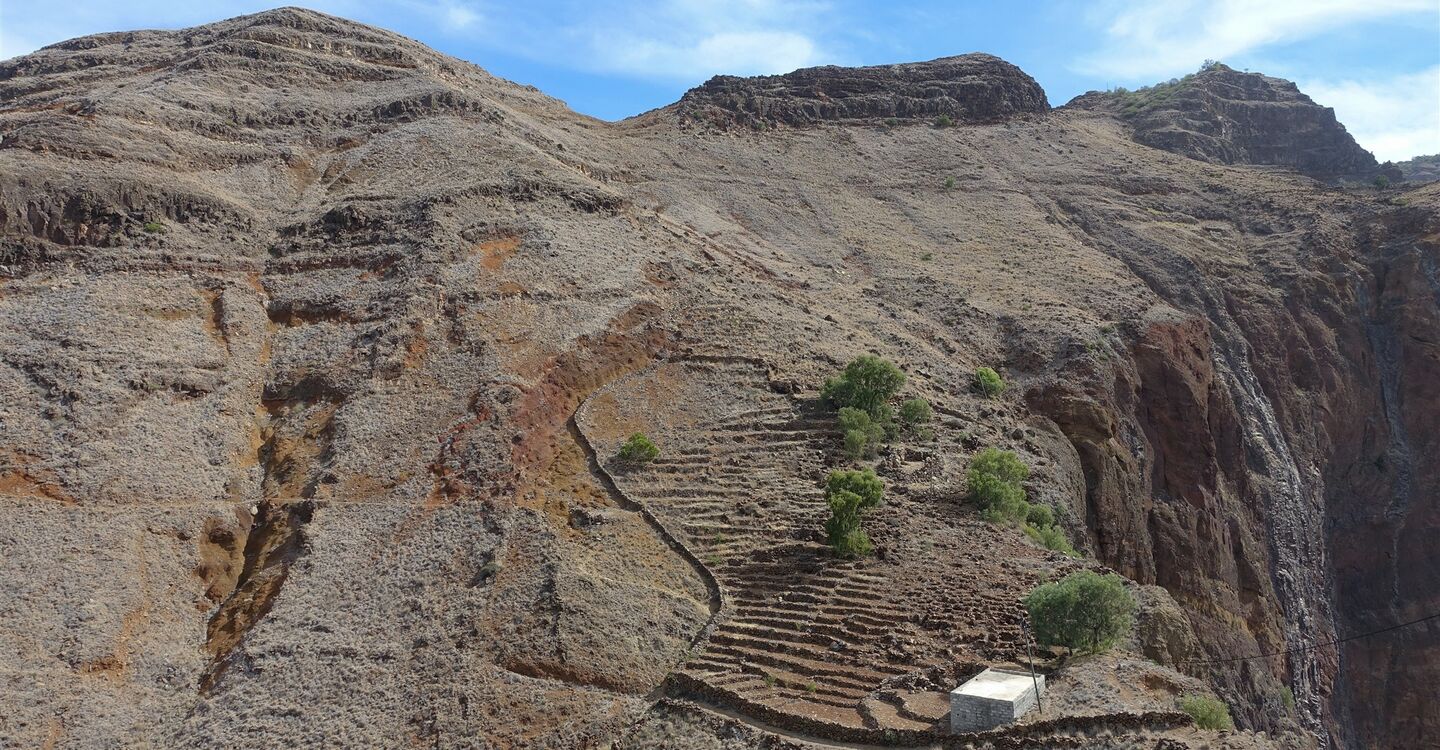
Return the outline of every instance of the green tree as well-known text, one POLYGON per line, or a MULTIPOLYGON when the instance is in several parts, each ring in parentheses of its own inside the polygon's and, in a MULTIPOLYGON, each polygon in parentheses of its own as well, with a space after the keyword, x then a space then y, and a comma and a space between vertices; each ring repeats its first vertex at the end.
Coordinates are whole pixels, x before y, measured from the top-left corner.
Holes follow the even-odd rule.
POLYGON ((1192 717, 1200 728, 1212 730, 1233 730, 1233 722, 1226 704, 1220 700, 1206 696, 1196 695, 1191 695, 1182 698, 1180 703, 1181 709, 1192 717))
POLYGON ((1086 570, 1073 573, 1059 581, 1038 586, 1024 600, 1037 640, 1044 646, 1064 646, 1077 653, 1099 653, 1113 646, 1131 627, 1135 604, 1133 597, 1125 588, 1122 579, 1114 573, 1102 575, 1086 570))
POLYGON ((828 543, 838 555, 846 556, 867 555, 874 549, 861 524, 864 511, 879 504, 883 499, 883 484, 871 469, 859 470, 838 470, 831 473, 826 483, 826 495, 831 514, 825 525, 828 543))
POLYGON ((866 555, 872 551, 873 547, 861 524, 864 500, 861 496, 847 490, 839 490, 828 495, 827 500, 831 510, 831 516, 827 521, 825 527, 828 542, 836 554, 844 556, 866 555))
POLYGON ((1000 395, 1004 390, 1006 385, 1002 378, 994 369, 987 367, 978 367, 974 374, 975 387, 980 393, 988 398, 994 398, 1000 395))
POLYGON ((832 471, 827 479, 826 487, 827 495, 840 491, 850 491, 860 496, 866 509, 879 505, 883 500, 884 485, 873 469, 867 468, 862 470, 845 469, 832 471))
POLYGON ((905 382, 905 376, 893 363, 873 355, 861 355, 851 362, 840 375, 828 379, 821 391, 821 397, 835 408, 852 407, 863 410, 875 421, 883 424, 888 411, 888 401, 898 392, 905 382))
POLYGON ((651 440, 642 433, 636 432, 621 447, 617 454, 618 459, 625 464, 635 466, 646 464, 658 457, 659 449, 651 440))

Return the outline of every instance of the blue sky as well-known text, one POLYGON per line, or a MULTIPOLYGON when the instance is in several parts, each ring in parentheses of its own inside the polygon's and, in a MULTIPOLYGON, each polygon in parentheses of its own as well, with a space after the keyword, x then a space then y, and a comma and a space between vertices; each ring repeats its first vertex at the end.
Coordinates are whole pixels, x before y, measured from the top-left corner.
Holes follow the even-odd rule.
MULTIPOLYGON (((1056 106, 1089 89, 1145 85, 1193 71, 1205 58, 1294 80, 1314 99, 1332 108, 1362 144, 1383 160, 1440 152, 1440 0, 1091 0, 864 2, 856 0, 591 0, 378 0, 316 0, 302 5, 397 31, 509 79, 536 86, 584 113, 613 120, 667 104, 710 75, 774 73, 819 64, 863 65, 918 60, 975 51, 994 53, 1022 67, 1040 82, 1056 106)), ((148 0, 0 0, 0 59, 74 36, 123 29, 184 27, 274 7, 273 3, 224 0, 179 3, 148 0)))

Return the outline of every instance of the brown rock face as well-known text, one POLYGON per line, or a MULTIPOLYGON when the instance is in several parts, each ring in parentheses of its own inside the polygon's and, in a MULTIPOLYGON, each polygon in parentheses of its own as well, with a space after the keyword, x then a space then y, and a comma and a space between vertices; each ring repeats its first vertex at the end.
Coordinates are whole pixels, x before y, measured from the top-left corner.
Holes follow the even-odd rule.
POLYGON ((1130 123, 1137 142, 1193 158, 1218 164, 1256 164, 1284 166, 1323 180, 1370 178, 1381 171, 1372 154, 1360 147, 1336 119, 1332 109, 1316 104, 1290 81, 1252 73, 1236 71, 1220 63, 1178 81, 1132 92, 1116 93, 1091 92, 1073 100, 1066 106, 1114 112, 1130 123))
POLYGON ((1130 121, 1108 107, 1047 109, 1035 82, 991 56, 712 82, 673 107, 608 124, 392 34, 309 11, 284 9, 190 29, 87 36, 0 65, 0 707, 0 746, 787 747, 804 738, 867 744, 939 744, 947 690, 985 665, 1025 659, 1022 597, 1036 585, 1081 568, 1111 567, 1144 585, 1136 650, 1046 666, 1057 698, 1047 715, 969 742, 1005 747, 1424 747, 1438 731, 1430 696, 1440 679, 1434 623, 1317 650, 1310 645, 1440 610, 1440 560, 1434 553, 1440 486, 1440 184, 1401 192, 1323 188, 1292 171, 1243 164, 1305 153, 1299 135, 1265 152, 1264 111, 1310 111, 1280 86, 1221 97, 1195 160, 1136 143, 1130 121), (865 351, 894 360, 908 375, 902 395, 931 401, 933 434, 902 434, 873 461, 887 498, 864 518, 877 555, 839 560, 824 543, 826 475, 847 465, 833 413, 817 399, 822 380, 865 351), (1029 499, 1049 505, 1086 560, 1043 548, 1016 527, 987 523, 965 499, 969 457, 994 445, 1030 466, 1029 499), (1227 700, 1243 732, 1218 738, 1175 710, 1178 696, 1209 690, 1227 700), (611 460, 634 431, 649 434, 662 453, 643 469, 611 460), (1011 387, 990 399, 971 387, 977 366, 996 367, 1011 387), (928 127, 942 113, 967 127, 928 127))
POLYGON ((924 62, 851 68, 826 66, 803 69, 782 75, 754 77, 717 76, 686 93, 677 107, 683 116, 711 122, 728 122, 751 126, 780 124, 802 126, 828 121, 932 119, 943 115, 957 122, 997 122, 1023 113, 1043 113, 1049 108, 1042 88, 1019 68, 994 56, 976 53, 924 62))

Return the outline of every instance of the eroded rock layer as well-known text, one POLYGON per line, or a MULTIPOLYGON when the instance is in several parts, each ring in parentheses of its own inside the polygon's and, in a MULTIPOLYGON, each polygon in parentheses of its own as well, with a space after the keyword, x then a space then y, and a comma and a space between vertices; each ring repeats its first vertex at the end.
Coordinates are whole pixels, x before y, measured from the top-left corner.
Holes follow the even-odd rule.
POLYGON ((1020 114, 1045 112, 1049 107, 1043 90, 1033 79, 1017 67, 991 55, 976 53, 924 62, 852 68, 826 66, 803 69, 781 75, 756 77, 716 76, 683 96, 678 109, 686 117, 713 123, 736 123, 757 128, 777 124, 804 126, 827 121, 925 119, 945 118, 960 122, 998 122, 1020 114))

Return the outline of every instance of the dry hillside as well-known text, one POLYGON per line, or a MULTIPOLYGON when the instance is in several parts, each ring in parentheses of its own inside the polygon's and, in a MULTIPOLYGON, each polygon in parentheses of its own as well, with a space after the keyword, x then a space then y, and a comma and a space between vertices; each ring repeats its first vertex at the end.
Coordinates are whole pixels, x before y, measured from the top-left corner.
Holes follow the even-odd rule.
POLYGON ((103 33, 0 63, 0 358, 0 747, 764 747, 865 746, 1198 748, 1419 747, 1439 739, 1440 620, 1320 649, 1316 644, 1440 613, 1440 184, 1384 191, 1369 186, 1380 169, 1333 118, 1285 81, 1216 67, 1150 92, 1091 94, 1055 109, 1025 72, 987 54, 876 68, 819 68, 763 78, 716 77, 669 107, 610 124, 394 34, 308 11, 283 9, 186 30, 103 33), (1041 657, 1053 690, 1045 712, 989 735, 946 735, 944 693, 984 666, 1024 660, 1022 597, 1034 586, 1080 568, 1111 569, 1131 579, 1142 606, 1134 637, 1104 657, 1041 657), (824 544, 824 476, 847 462, 819 384, 859 353, 893 360, 908 374, 903 393, 934 404, 934 439, 899 438, 875 460, 887 497, 865 520, 877 554, 837 560, 824 544), (1045 549, 1017 529, 985 522, 965 499, 968 460, 986 446, 1015 451, 1030 466, 1029 497, 1053 505, 1081 559, 1045 549), (1231 705, 1237 732, 1201 731, 1176 707, 1179 696, 1212 691, 1231 705), (640 430, 662 448, 651 466, 627 472, 612 458, 623 439, 640 430), (1011 386, 996 400, 970 387, 975 367, 995 367, 1011 386))

